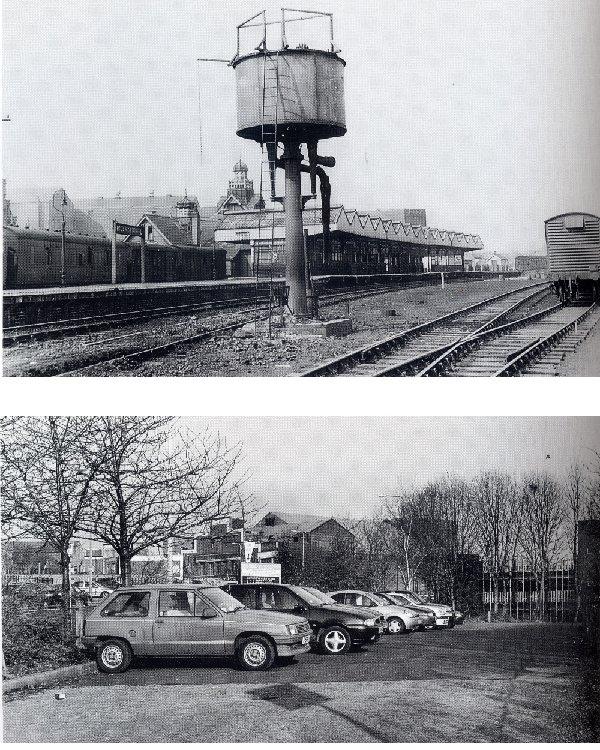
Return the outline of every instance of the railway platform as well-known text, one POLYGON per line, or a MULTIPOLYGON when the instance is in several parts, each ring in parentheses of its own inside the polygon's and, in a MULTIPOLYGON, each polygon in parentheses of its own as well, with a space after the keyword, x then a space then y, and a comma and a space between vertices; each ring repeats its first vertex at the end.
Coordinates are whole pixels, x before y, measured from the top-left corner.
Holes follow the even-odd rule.
MULTIPOLYGON (((20 289, 4 289, 3 294, 3 323, 5 327, 149 309, 245 298, 254 300, 258 286, 259 298, 267 298, 270 284, 283 292, 286 279, 279 277, 272 279, 265 277, 238 277, 215 280, 150 283, 127 283, 79 286, 20 289)), ((362 287, 377 284, 401 285, 414 284, 433 285, 441 283, 441 274, 436 272, 417 274, 335 275, 314 276, 313 281, 318 290, 362 287)), ((451 272, 443 275, 449 281, 464 278, 475 279, 499 275, 467 272, 451 272)))

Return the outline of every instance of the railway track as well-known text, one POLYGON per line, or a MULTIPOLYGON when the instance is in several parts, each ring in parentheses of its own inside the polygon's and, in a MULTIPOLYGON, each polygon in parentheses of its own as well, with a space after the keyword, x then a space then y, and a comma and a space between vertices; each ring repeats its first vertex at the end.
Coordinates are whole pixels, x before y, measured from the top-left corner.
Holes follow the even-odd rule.
MULTIPOLYGON (((106 314, 102 315, 4 327, 3 332, 3 346, 7 348, 21 343, 57 339, 121 327, 152 320, 171 317, 202 314, 205 318, 217 312, 239 311, 246 306, 242 312, 255 311, 256 297, 247 297, 208 301, 199 303, 106 314)), ((394 285, 376 284, 362 291, 344 290, 323 295, 321 299, 323 305, 368 297, 394 290, 394 285)), ((259 310, 268 310, 268 298, 263 295, 259 298, 259 310)), ((411 288, 431 285, 424 281, 420 281, 413 284, 405 284, 401 288, 411 288)))
POLYGON ((368 377, 419 375, 431 364, 466 340, 499 326, 501 322, 516 314, 520 307, 538 305, 550 292, 547 283, 532 285, 495 296, 419 325, 367 346, 336 358, 301 373, 301 377, 355 376, 368 377))
POLYGON ((540 331, 540 336, 536 339, 531 340, 521 351, 514 352, 512 357, 493 374, 497 377, 502 377, 519 375, 524 376, 553 376, 557 374, 557 368, 567 354, 572 353, 600 321, 600 308, 596 302, 577 314, 577 310, 582 308, 566 308, 555 316, 549 331, 540 331))
MULTIPOLYGON (((190 336, 173 339, 157 345, 136 348, 131 351, 119 354, 115 356, 114 352, 100 352, 87 358, 86 364, 69 363, 65 362, 50 368, 48 374, 54 376, 93 375, 99 366, 105 366, 123 368, 134 367, 145 361, 159 358, 186 347, 206 341, 212 338, 231 334, 244 326, 257 320, 255 316, 257 311, 264 314, 257 319, 265 321, 267 317, 264 313, 268 311, 268 304, 263 304, 257 308, 253 307, 237 312, 241 314, 254 313, 251 317, 246 316, 233 322, 204 330, 190 336)), ((368 290, 332 293, 321 297, 319 303, 321 307, 328 307, 355 300, 387 293, 394 290, 388 285, 378 285, 368 290)))
POLYGON ((255 299, 246 297, 223 300, 215 300, 201 303, 116 313, 109 313, 105 315, 7 327, 3 329, 3 345, 6 347, 30 341, 55 339, 125 326, 146 321, 174 316, 204 313, 212 313, 230 309, 234 310, 240 306, 253 304, 255 299))
MULTIPOLYGON (((596 322, 591 314, 596 308, 565 307, 559 303, 537 312, 464 339, 438 357, 418 373, 421 377, 439 376, 476 377, 511 376, 518 375, 548 350, 559 346, 562 339, 575 329, 567 345, 574 348, 591 329, 596 322)), ((551 361, 553 365, 562 360, 564 353, 556 352, 551 361)), ((548 369, 535 373, 544 375, 555 374, 548 369)))

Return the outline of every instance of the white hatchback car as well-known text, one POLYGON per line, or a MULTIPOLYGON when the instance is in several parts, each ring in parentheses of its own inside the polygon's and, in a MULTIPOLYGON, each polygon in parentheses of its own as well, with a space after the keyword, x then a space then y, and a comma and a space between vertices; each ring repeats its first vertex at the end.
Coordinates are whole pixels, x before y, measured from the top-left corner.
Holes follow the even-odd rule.
POLYGON ((373 593, 359 590, 342 590, 340 591, 328 592, 328 595, 338 603, 361 607, 369 607, 380 613, 385 617, 388 633, 394 633, 410 632, 421 627, 421 619, 419 613, 407 607, 391 604, 381 597, 373 593))

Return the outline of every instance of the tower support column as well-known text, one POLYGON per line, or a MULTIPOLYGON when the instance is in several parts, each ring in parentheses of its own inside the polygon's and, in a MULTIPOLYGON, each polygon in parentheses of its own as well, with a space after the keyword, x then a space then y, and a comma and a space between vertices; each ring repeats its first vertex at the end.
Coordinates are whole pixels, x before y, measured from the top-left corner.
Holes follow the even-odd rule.
POLYGON ((298 142, 287 142, 284 148, 283 159, 285 172, 285 197, 284 201, 285 215, 285 245, 286 267, 286 282, 289 289, 288 305, 293 315, 300 317, 308 316, 306 283, 305 278, 305 262, 302 211, 302 195, 301 172, 302 155, 298 142))

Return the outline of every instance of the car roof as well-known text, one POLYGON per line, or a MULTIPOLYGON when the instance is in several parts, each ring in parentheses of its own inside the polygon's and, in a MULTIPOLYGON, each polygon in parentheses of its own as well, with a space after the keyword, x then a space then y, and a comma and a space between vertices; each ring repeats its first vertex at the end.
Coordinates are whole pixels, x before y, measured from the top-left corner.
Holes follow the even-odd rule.
POLYGON ((215 589, 220 587, 216 585, 198 584, 189 583, 189 584, 176 583, 170 584, 160 584, 150 583, 148 584, 139 584, 128 586, 124 586, 115 590, 115 593, 124 593, 130 591, 157 591, 166 590, 171 591, 195 589, 215 589))
POLYGON ((297 588, 306 588, 300 584, 290 584, 273 582, 265 581, 259 581, 261 582, 245 583, 230 582, 225 585, 246 586, 276 586, 290 588, 292 587, 297 588))

